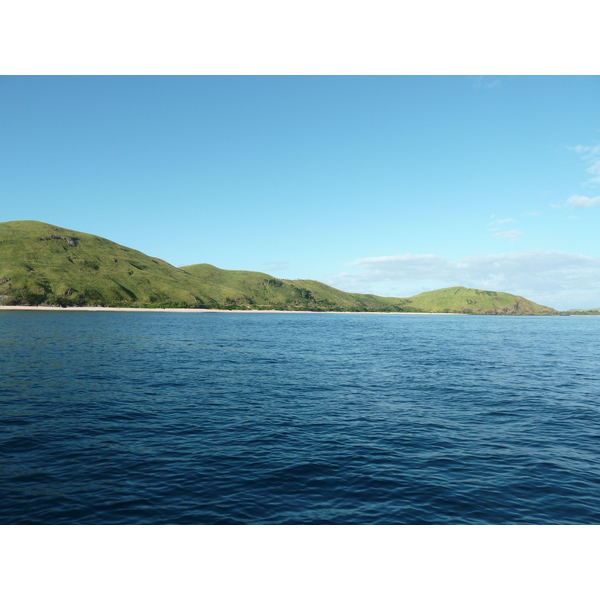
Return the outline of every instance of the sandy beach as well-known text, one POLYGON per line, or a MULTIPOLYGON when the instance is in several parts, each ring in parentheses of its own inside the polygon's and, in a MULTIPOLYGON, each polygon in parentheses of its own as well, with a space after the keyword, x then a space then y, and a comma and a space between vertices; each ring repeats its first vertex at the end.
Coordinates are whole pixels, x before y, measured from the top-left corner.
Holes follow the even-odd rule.
POLYGON ((42 306, 0 306, 0 310, 35 311, 59 311, 114 312, 153 312, 162 313, 166 312, 187 313, 216 313, 245 314, 249 313, 256 314, 274 313, 279 314, 368 314, 391 315, 419 315, 428 314, 443 315, 462 314, 460 313, 435 313, 413 312, 381 312, 329 311, 296 311, 270 310, 235 310, 213 309, 181 308, 135 308, 113 307, 64 307, 42 306))

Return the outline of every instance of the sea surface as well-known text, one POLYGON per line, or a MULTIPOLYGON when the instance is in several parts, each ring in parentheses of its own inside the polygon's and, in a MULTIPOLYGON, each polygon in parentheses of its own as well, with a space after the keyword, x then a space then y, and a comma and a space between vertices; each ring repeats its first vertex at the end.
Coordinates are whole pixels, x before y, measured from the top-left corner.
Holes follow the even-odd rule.
POLYGON ((430 315, 64 312, 0 311, 0 524, 600 524, 600 318, 430 315))

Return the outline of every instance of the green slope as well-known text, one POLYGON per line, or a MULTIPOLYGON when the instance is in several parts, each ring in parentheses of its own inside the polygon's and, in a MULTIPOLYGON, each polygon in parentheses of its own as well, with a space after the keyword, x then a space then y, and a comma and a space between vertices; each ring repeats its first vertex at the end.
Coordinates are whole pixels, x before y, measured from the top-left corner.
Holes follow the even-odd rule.
POLYGON ((181 269, 207 283, 222 285, 234 288, 251 301, 252 308, 258 309, 350 311, 400 311, 410 304, 407 300, 395 298, 385 298, 368 295, 347 293, 317 281, 309 280, 289 280, 279 279, 264 273, 257 272, 220 269, 208 264, 198 264, 181 267, 181 269))
POLYGON ((537 304, 522 297, 506 293, 480 290, 461 287, 451 287, 420 294, 410 298, 414 307, 426 312, 451 312, 481 314, 501 314, 524 315, 557 314, 554 309, 537 304))
POLYGON ((164 261, 94 235, 78 232, 35 221, 14 221, 0 224, 0 301, 6 304, 95 305, 118 306, 184 305, 192 304, 207 305, 224 302, 226 298, 236 296, 237 292, 223 287, 207 285, 164 261))
POLYGON ((259 272, 224 270, 204 263, 177 268, 161 260, 103 238, 35 221, 0 222, 0 304, 21 305, 172 307, 203 307, 208 308, 334 311, 427 312, 452 312, 482 314, 558 314, 554 310, 510 294, 455 287, 421 294, 408 298, 387 298, 369 294, 347 293, 314 280, 284 280, 259 272))
POLYGON ((247 297, 253 300, 256 308, 276 308, 287 309, 302 308, 310 310, 378 311, 385 312, 447 312, 469 314, 513 314, 529 315, 558 314, 554 309, 537 304, 522 297, 506 293, 487 291, 462 287, 452 287, 424 293, 407 298, 394 298, 363 294, 344 292, 317 281, 309 280, 288 280, 278 279, 264 273, 245 271, 223 270, 207 264, 199 264, 181 267, 187 272, 196 276, 204 281, 210 281, 239 290, 247 297))

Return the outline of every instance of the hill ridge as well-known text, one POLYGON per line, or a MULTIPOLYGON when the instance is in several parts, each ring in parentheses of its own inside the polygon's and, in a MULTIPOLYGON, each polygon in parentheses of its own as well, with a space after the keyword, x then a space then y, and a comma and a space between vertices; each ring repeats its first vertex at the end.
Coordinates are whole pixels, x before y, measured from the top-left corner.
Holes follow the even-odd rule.
POLYGON ((286 280, 262 272, 221 269, 207 263, 201 263, 176 267, 165 261, 96 235, 81 232, 34 220, 0 222, 0 304, 15 305, 98 306, 130 307, 259 309, 366 312, 453 312, 477 314, 559 314, 554 309, 537 304, 520 296, 457 286, 426 292, 407 298, 382 297, 377 295, 345 292, 315 280, 304 279, 286 280))

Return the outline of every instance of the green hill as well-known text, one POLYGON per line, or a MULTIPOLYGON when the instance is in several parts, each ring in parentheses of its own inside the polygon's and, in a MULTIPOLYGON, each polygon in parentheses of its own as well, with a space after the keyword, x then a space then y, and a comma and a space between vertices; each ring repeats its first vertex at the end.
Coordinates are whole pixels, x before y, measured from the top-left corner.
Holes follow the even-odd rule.
POLYGON ((264 273, 257 272, 220 269, 208 264, 198 264, 181 267, 182 270, 207 283, 227 286, 235 289, 251 302, 252 308, 265 309, 296 310, 301 309, 305 310, 384 311, 401 311, 411 303, 405 299, 377 297, 379 296, 347 293, 317 281, 309 280, 286 280, 276 278, 264 273))
POLYGON ((347 293, 314 280, 284 280, 259 272, 224 270, 204 263, 177 268, 166 262, 100 237, 34 221, 0 222, 0 304, 15 305, 178 307, 331 311, 428 312, 454 312, 480 314, 558 314, 553 309, 538 305, 521 297, 509 294, 456 287, 424 293, 408 298, 389 298, 368 294, 347 293))
POLYGON ((415 295, 410 298, 415 307, 425 312, 452 312, 482 314, 501 314, 524 315, 557 314, 554 309, 537 304, 522 297, 506 293, 480 290, 461 287, 451 287, 415 295))
POLYGON ((96 236, 34 221, 0 222, 0 301, 9 304, 23 304, 133 306, 145 306, 167 304, 180 305, 194 304, 209 305, 214 303, 213 295, 222 303, 227 297, 235 297, 238 292, 218 286, 214 289, 164 261, 96 236))

